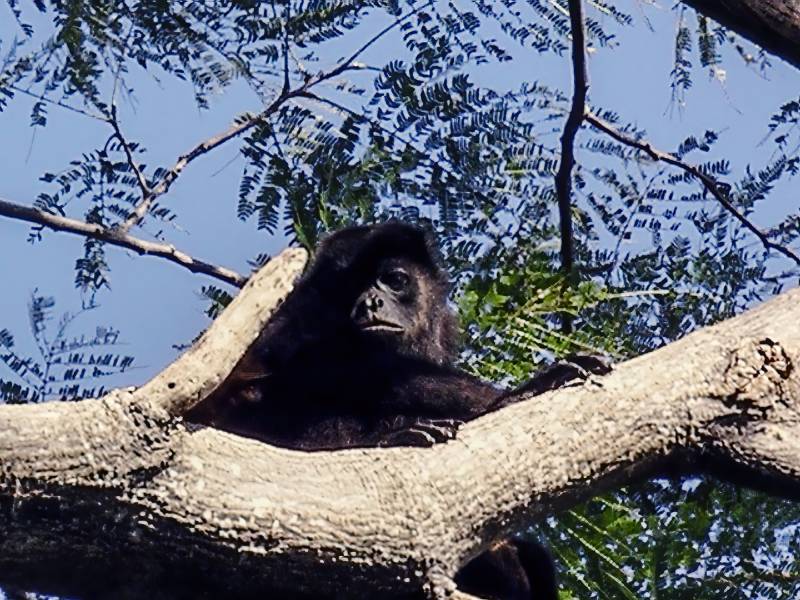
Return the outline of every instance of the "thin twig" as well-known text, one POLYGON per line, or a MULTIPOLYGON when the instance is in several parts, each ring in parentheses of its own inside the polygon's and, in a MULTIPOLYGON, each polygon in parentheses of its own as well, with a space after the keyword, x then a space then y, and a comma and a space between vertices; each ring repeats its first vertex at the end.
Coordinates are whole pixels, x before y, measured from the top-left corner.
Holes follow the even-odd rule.
POLYGON ((414 8, 408 13, 392 22, 377 33, 360 47, 337 67, 326 74, 320 75, 313 79, 308 87, 337 76, 348 70, 360 67, 353 64, 358 57, 387 33, 421 11, 425 8, 433 5, 433 0, 429 0, 424 3, 414 8))
POLYGON ((649 142, 636 139, 620 131, 606 121, 588 110, 584 116, 585 120, 597 129, 604 132, 617 141, 646 153, 653 160, 667 163, 677 167, 696 178, 702 183, 705 188, 724 208, 748 230, 757 237, 765 248, 775 250, 800 265, 800 256, 792 250, 769 239, 768 235, 761 231, 742 213, 735 207, 728 197, 727 192, 722 190, 719 183, 712 177, 702 171, 697 167, 684 162, 674 155, 654 148, 649 142))
POLYGON ((6 87, 16 92, 33 98, 40 101, 57 106, 66 110, 100 121, 107 122, 108 118, 100 114, 94 113, 72 106, 61 101, 52 99, 40 94, 35 93, 13 84, 8 83, 6 87))
POLYGON ((67 232, 98 240, 134 251, 141 255, 150 255, 160 257, 184 267, 192 272, 205 274, 237 287, 242 287, 247 279, 235 271, 196 259, 171 245, 139 239, 113 228, 106 228, 99 225, 48 213, 38 209, 20 205, 0 199, 0 215, 29 222, 55 230, 67 232))
POLYGON ((120 143, 124 151, 128 163, 135 175, 142 194, 142 202, 139 204, 144 204, 150 195, 151 191, 146 179, 138 164, 136 163, 132 148, 122 133, 117 117, 117 112, 116 105, 112 104, 109 122, 114 130, 114 134, 120 143))
MULTIPOLYGON (((570 277, 574 268, 574 249, 571 194, 572 180, 572 170, 575 164, 574 149, 575 138, 584 118, 588 85, 585 55, 585 33, 581 0, 569 0, 569 11, 571 26, 572 49, 573 93, 571 108, 565 124, 561 139, 561 155, 559 167, 555 179, 555 188, 559 211, 561 246, 560 250, 562 270, 566 277, 570 277)), ((562 327, 566 331, 571 330, 571 317, 564 315, 562 327)))
POLYGON ((283 76, 283 86, 281 95, 284 95, 288 93, 290 89, 289 55, 289 38, 288 27, 290 15, 290 3, 287 1, 283 30, 283 49, 284 53, 283 76))
POLYGON ((311 76, 308 71, 301 59, 297 56, 293 48, 290 45, 288 48, 288 52, 297 69, 300 73, 303 79, 306 80, 310 79, 311 76))

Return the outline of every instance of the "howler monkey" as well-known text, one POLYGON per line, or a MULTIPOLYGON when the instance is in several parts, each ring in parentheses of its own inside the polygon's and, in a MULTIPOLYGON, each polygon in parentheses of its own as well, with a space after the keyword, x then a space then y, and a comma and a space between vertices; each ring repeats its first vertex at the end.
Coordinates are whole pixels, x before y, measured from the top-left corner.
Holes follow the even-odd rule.
POLYGON ((358 446, 427 444, 451 438, 458 424, 482 414, 502 403, 503 391, 453 367, 459 326, 447 303, 448 281, 430 236, 418 228, 395 221, 379 225, 348 228, 333 234, 321 243, 308 270, 251 347, 220 391, 193 409, 187 418, 277 445, 308 450, 333 449, 358 446))
MULTIPOLYGON (((307 271, 220 389, 189 412, 187 419, 285 447, 307 450, 336 449, 363 446, 427 445, 452 438, 459 424, 513 401, 514 396, 455 368, 458 328, 456 317, 448 305, 448 279, 430 235, 415 226, 389 221, 381 225, 351 227, 332 234, 320 244, 307 271)), ((534 542, 504 541, 467 564, 457 577, 458 587, 486 598, 511 599, 521 598, 555 599, 557 595, 553 564, 546 550, 534 542)), ((556 386, 563 374, 552 372, 523 386, 524 391, 542 391, 556 386)))

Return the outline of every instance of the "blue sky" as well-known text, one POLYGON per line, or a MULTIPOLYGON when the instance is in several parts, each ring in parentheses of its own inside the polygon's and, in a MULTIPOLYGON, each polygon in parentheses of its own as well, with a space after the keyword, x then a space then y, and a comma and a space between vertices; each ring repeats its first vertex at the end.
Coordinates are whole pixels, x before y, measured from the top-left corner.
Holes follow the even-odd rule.
MULTIPOLYGON (((686 137, 712 128, 724 133, 715 157, 730 159, 737 179, 746 163, 762 164, 759 154, 770 149, 758 143, 765 137, 768 115, 800 92, 800 74, 775 58, 767 79, 744 64, 730 49, 725 55, 726 83, 711 79, 698 68, 683 111, 670 111, 669 81, 677 16, 669 8, 631 2, 625 6, 637 19, 636 26, 620 30, 619 49, 600 49, 589 56, 591 103, 616 110, 623 118, 644 127, 655 147, 671 151, 686 137), (655 28, 652 32, 641 20, 645 14, 655 28)), ((127 373, 119 383, 141 384, 176 356, 172 345, 189 342, 209 323, 203 312, 207 304, 197 293, 200 286, 216 282, 159 259, 138 256, 120 249, 108 248, 112 289, 99 295, 100 308, 82 319, 75 331, 107 322, 117 327, 141 368, 127 373)), ((162 201, 177 213, 179 227, 165 232, 170 242, 199 258, 247 273, 247 259, 261 252, 275 253, 286 244, 280 236, 272 237, 235 218, 236 196, 243 163, 235 141, 192 164, 162 201)), ((238 113, 259 110, 259 99, 245 85, 235 84, 213 99, 211 110, 199 111, 194 104, 190 87, 167 76, 136 71, 128 79, 135 89, 135 101, 120 104, 120 120, 128 138, 141 142, 148 150, 148 164, 166 166, 197 143, 226 128, 238 113)), ((29 128, 30 99, 19 95, 0 117, 0 198, 27 205, 48 186, 38 180, 43 172, 63 170, 70 160, 101 145, 110 133, 106 124, 51 106, 47 128, 29 128)), ((58 298, 57 312, 77 309, 81 302, 73 284, 75 259, 82 253, 82 238, 46 231, 44 242, 32 246, 26 240, 30 226, 0 217, 0 272, 4 288, 0 298, 0 328, 10 328, 22 348, 32 347, 27 324, 27 304, 33 289, 58 298)), ((522 78, 540 80, 569 91, 570 69, 569 59, 518 49, 514 63, 477 68, 473 73, 480 82, 496 88, 516 87, 522 78)), ((798 208, 798 196, 790 189, 780 189, 754 218, 765 225, 798 208)), ((20 33, 5 3, 0 3, 0 39, 6 44, 20 33)), ((365 60, 380 64, 394 55, 394 43, 390 35, 370 50, 365 60)), ((373 35, 374 28, 367 26, 359 36, 373 35)), ((33 19, 40 30, 48 23, 33 19)), ((361 45, 363 37, 346 42, 361 45)))

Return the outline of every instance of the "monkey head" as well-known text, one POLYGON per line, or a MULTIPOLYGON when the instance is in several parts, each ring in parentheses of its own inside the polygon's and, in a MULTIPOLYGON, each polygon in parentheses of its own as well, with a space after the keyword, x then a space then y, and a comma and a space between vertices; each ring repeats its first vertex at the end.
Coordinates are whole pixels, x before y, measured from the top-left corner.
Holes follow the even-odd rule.
POLYGON ((358 296, 351 311, 350 318, 360 335, 381 345, 387 345, 400 351, 414 353, 415 341, 424 338, 431 326, 432 308, 429 301, 436 296, 430 277, 422 267, 403 257, 391 257, 382 259, 377 265, 375 271, 365 284, 363 290, 358 296))
POLYGON ((448 278, 432 235, 421 228, 396 221, 391 221, 377 225, 350 227, 331 234, 319 244, 307 272, 267 326, 246 356, 260 374, 279 371, 309 348, 334 348, 337 344, 354 344, 354 348, 361 347, 368 352, 395 353, 405 356, 427 360, 439 365, 452 364, 457 352, 458 322, 448 303, 448 278))
POLYGON ((349 321, 359 340, 378 351, 386 351, 433 361, 438 364, 450 364, 454 358, 458 326, 455 316, 448 306, 448 277, 441 265, 440 256, 430 233, 417 227, 397 222, 388 223, 362 228, 351 228, 332 235, 322 245, 322 255, 346 256, 348 252, 342 252, 340 246, 346 246, 350 253, 347 262, 347 277, 337 277, 340 295, 349 297, 346 308, 349 321))

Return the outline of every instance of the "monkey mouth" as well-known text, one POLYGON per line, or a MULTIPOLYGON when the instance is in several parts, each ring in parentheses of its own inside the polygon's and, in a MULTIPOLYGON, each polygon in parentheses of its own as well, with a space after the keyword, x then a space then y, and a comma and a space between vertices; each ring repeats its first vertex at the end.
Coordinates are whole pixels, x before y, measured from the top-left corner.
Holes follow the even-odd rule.
POLYGON ((360 324, 360 330, 367 332, 374 332, 398 334, 402 333, 404 331, 403 327, 397 324, 386 321, 376 320, 371 321, 360 324))

